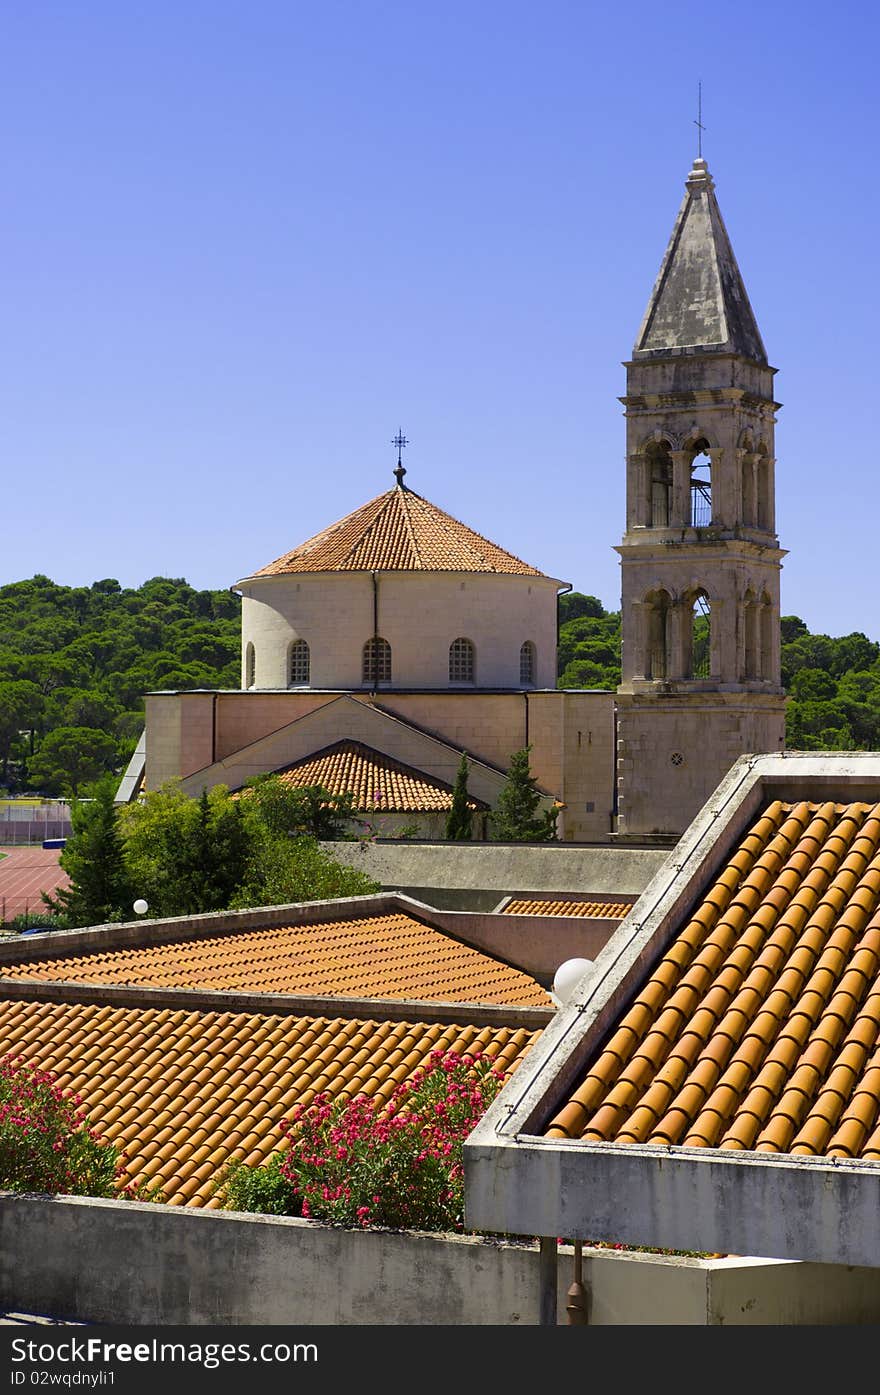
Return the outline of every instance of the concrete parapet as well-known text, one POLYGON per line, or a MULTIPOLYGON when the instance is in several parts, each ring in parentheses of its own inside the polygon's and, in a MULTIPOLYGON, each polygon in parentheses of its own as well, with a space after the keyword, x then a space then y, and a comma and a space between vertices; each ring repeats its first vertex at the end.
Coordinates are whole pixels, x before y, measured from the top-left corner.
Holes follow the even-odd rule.
POLYGON ((495 891, 499 893, 540 892, 640 895, 667 857, 668 849, 628 846, 553 844, 485 844, 409 842, 403 843, 352 843, 339 842, 322 844, 334 857, 365 872, 386 887, 407 890, 414 888, 495 891))
MULTIPOLYGON (((537 1325, 541 1311, 539 1245, 497 1237, 349 1230, 305 1220, 68 1197, 32 1197, 0 1192, 0 1304, 4 1309, 94 1324, 219 1325, 537 1325)), ((797 1325, 876 1322, 880 1309, 880 1270, 736 1258, 712 1259, 586 1248, 583 1268, 592 1325, 797 1325)), ((572 1250, 559 1249, 557 1272, 557 1323, 566 1324, 566 1295, 572 1272, 572 1250)))

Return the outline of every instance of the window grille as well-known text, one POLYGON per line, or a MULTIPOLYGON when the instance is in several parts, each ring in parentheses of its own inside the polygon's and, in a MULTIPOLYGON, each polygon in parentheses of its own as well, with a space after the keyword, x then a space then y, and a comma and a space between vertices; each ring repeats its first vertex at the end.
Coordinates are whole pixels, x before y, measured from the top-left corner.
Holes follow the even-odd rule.
POLYGON ((475 671, 475 651, 473 643, 467 638, 459 637, 451 644, 449 652, 449 682, 473 683, 475 671))
POLYGON ((363 656, 362 679, 366 683, 390 682, 392 670, 391 659, 391 647, 386 639, 379 637, 373 637, 364 645, 363 656))
POLYGON ((307 685, 310 680, 310 653, 309 646, 306 641, 299 639, 292 643, 290 651, 289 678, 289 686, 307 685))
POLYGON ((695 478, 691 482, 691 527, 709 527, 712 522, 712 512, 711 481, 695 478))
POLYGON ((535 679, 535 645, 530 641, 525 641, 522 645, 520 651, 520 686, 533 686, 535 679))

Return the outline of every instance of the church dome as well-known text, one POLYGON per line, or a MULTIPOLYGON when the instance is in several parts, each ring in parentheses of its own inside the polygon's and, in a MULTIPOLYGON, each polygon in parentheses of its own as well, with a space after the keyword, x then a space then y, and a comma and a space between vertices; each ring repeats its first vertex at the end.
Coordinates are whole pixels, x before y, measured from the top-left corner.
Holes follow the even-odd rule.
POLYGON ((450 690, 548 688, 556 685, 556 596, 563 584, 492 542, 402 484, 403 468, 397 467, 398 484, 236 584, 242 595, 242 687, 254 689, 302 688, 342 690, 411 689, 450 690))
POLYGON ((304 572, 375 571, 465 572, 543 576, 541 572, 487 539, 400 483, 254 573, 254 577, 281 576, 304 572))

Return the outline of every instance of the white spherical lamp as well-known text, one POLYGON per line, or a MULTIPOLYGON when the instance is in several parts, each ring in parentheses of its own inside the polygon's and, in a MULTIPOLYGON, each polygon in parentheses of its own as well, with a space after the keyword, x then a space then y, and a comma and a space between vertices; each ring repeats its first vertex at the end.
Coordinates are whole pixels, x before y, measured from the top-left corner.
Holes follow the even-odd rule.
POLYGON ((149 910, 148 902, 142 898, 138 898, 133 904, 133 909, 138 916, 143 915, 149 910))
POLYGON ((569 999, 579 981, 585 972, 592 964, 591 960, 584 958, 573 958, 563 962, 556 971, 553 981, 551 996, 558 1007, 563 1006, 569 999))

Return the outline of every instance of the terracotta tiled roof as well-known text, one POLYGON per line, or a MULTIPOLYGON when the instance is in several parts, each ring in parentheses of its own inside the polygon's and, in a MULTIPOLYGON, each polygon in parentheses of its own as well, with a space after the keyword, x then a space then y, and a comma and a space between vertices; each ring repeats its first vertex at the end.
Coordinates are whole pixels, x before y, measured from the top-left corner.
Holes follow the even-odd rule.
MULTIPOLYGON (((320 785, 333 794, 352 793, 356 810, 375 813, 449 811, 452 801, 452 787, 356 741, 342 740, 277 772, 283 782, 297 786, 320 785)), ((485 803, 470 798, 469 806, 472 810, 489 808, 485 803)))
POLYGON ((112 948, 2 965, 0 980, 30 980, 287 994, 552 1007, 551 998, 533 978, 401 912, 355 919, 234 931, 138 946, 112 948))
POLYGON ((319 1092, 388 1098, 398 1083, 426 1063, 431 1050, 483 1050, 504 1070, 512 1069, 537 1035, 523 1029, 234 1013, 0 1000, 0 1039, 4 1053, 19 1055, 57 1075, 62 1086, 79 1094, 99 1135, 127 1153, 127 1181, 162 1183, 162 1198, 169 1204, 218 1208, 214 1186, 230 1158, 262 1164, 284 1144, 278 1126, 297 1102, 307 1103, 319 1092))
POLYGON ((775 801, 763 813, 667 948, 582 1076, 579 1086, 545 1131, 550 1135, 623 1143, 694 1146, 880 1161, 880 804, 785 804, 775 801))
POLYGON ((401 484, 374 499, 252 575, 260 577, 294 573, 357 570, 500 573, 542 576, 541 572, 486 539, 401 484))
POLYGON ((568 916, 578 916, 592 918, 608 918, 623 919, 632 908, 632 902, 598 901, 586 901, 538 898, 511 900, 504 908, 504 914, 527 915, 568 916))

